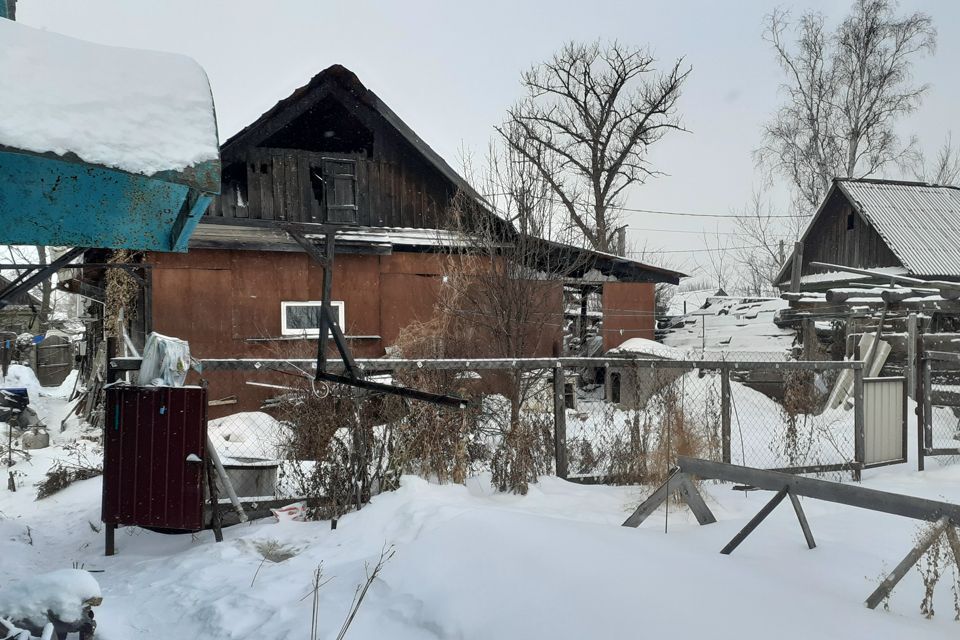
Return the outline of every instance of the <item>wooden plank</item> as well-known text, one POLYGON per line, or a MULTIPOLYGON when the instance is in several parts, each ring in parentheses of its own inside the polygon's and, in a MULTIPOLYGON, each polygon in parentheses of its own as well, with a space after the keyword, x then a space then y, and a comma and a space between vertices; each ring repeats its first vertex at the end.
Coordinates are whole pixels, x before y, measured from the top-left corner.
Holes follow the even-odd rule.
POLYGON ((946 517, 942 517, 924 535, 890 574, 884 580, 868 598, 866 604, 868 608, 875 609, 883 600, 887 598, 896 585, 917 562, 931 545, 946 531, 951 521, 946 517))
POLYGON ((285 220, 301 220, 299 212, 301 192, 298 173, 299 169, 298 158, 296 154, 288 152, 284 156, 284 200, 285 220))
POLYGON ((960 353, 947 352, 941 351, 925 351, 924 356, 926 358, 937 361, 951 362, 960 363, 960 353))
POLYGON ((680 491, 689 507, 700 525, 715 523, 716 519, 691 479, 689 475, 683 474, 680 479, 680 491))
POLYGON ((795 244, 792 261, 791 279, 790 286, 790 291, 796 293, 800 291, 804 245, 803 241, 797 241, 795 244))
POLYGON ((314 199, 310 179, 310 165, 308 157, 298 154, 298 161, 297 172, 300 190, 300 206, 295 217, 290 218, 291 221, 306 223, 319 222, 315 217, 314 199))
POLYGON ((809 549, 815 548, 816 544, 801 504, 798 497, 792 492, 787 491, 789 496, 803 533, 809 549))
POLYGON ((361 226, 371 226, 370 198, 369 193, 370 189, 368 169, 368 164, 362 156, 352 156, 354 160, 356 187, 357 224, 361 226))
POLYGON ((946 534, 948 542, 954 556, 956 566, 960 567, 960 539, 954 526, 948 526, 946 529, 946 534))
POLYGON ((636 528, 653 513, 664 503, 671 492, 677 489, 681 481, 681 472, 674 470, 663 484, 658 488, 623 522, 622 526, 631 527, 636 528))
POLYGON ((369 194, 368 205, 370 213, 370 222, 371 226, 383 226, 383 210, 381 176, 381 166, 379 162, 367 159, 366 163, 368 168, 367 172, 369 189, 369 194))
POLYGON ((333 336, 335 344, 339 352, 347 373, 350 377, 358 379, 363 378, 362 372, 357 366, 355 362, 348 346, 342 330, 337 323, 332 311, 332 307, 325 305, 321 307, 321 313, 326 316, 326 325, 328 325, 333 336))
POLYGON ((730 555, 780 503, 787 496, 788 490, 786 487, 778 491, 775 495, 747 524, 721 551, 721 554, 730 555))
POLYGON ((269 155, 265 154, 259 154, 256 160, 257 172, 261 195, 261 219, 267 220, 271 220, 275 218, 275 211, 273 185, 272 161, 269 155))
POLYGON ((946 516, 956 523, 960 523, 960 505, 871 489, 859 486, 797 476, 740 466, 680 456, 677 463, 681 471, 705 479, 716 479, 778 492, 785 487, 798 495, 812 498, 921 520, 934 521, 946 516))
POLYGON ((270 159, 270 164, 271 170, 270 174, 272 190, 272 195, 275 217, 278 220, 286 220, 286 194, 285 161, 282 155, 275 154, 271 154, 270 159))
MULTIPOLYGON (((314 245, 312 241, 307 239, 300 233, 294 230, 287 228, 287 232, 294 241, 307 253, 308 257, 319 264, 324 267, 329 264, 327 255, 314 245)), ((331 243, 327 243, 328 248, 331 243)))

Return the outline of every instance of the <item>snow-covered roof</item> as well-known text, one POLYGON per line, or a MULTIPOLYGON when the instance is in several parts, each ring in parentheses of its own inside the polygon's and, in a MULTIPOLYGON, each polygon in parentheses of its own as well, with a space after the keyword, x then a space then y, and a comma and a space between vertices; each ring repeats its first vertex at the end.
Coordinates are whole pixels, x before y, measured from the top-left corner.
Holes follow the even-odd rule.
POLYGON ((0 147, 37 153, 74 154, 84 162, 150 176, 162 171, 177 171, 218 158, 218 140, 210 86, 202 68, 191 58, 175 54, 98 45, 0 18, 0 147))
POLYGON ((627 340, 607 353, 611 355, 645 356, 656 359, 675 360, 682 360, 686 357, 683 351, 649 339, 635 337, 627 340))
MULTIPOLYGON (((337 241, 402 246, 452 247, 461 246, 471 246, 467 239, 457 232, 439 229, 392 227, 359 227, 355 228, 344 228, 337 231, 337 241)), ((324 234, 304 234, 306 238, 314 240, 325 238, 324 234)))
MULTIPOLYGON (((828 271, 825 272, 809 274, 801 276, 801 283, 805 284, 838 283, 869 280, 870 276, 839 271, 828 271)), ((896 266, 890 267, 879 267, 869 269, 878 273, 893 275, 907 275, 909 272, 904 267, 896 266)))
POLYGON ((793 342, 794 333, 791 329, 779 327, 773 322, 777 312, 790 306, 787 301, 779 299, 746 300, 729 297, 717 298, 707 307, 678 318, 667 331, 663 339, 663 344, 685 352, 696 351, 696 355, 710 358, 736 354, 737 357, 771 359, 786 357, 793 342))

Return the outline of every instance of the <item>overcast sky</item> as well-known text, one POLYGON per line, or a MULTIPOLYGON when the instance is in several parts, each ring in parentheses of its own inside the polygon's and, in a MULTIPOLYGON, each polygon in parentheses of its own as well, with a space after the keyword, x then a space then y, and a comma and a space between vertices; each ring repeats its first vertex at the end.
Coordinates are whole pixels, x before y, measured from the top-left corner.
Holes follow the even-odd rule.
MULTIPOLYGON (((174 51, 192 56, 206 69, 214 92, 222 141, 324 68, 337 62, 351 69, 452 166, 459 167, 462 148, 481 153, 508 106, 520 96, 519 74, 530 65, 548 58, 565 40, 607 38, 650 47, 665 66, 682 55, 693 69, 678 108, 690 133, 673 133, 652 149, 653 166, 669 174, 632 190, 629 207, 699 213, 727 213, 743 207, 762 178, 750 154, 759 143, 760 124, 777 108, 780 71, 761 37, 763 19, 775 3, 752 0, 718 2, 652 1, 613 2, 560 0, 541 2, 486 0, 482 2, 419 1, 383 2, 304 0, 162 0, 18 0, 18 22, 106 44, 174 51)), ((902 3, 901 11, 922 10, 932 16, 939 32, 937 53, 915 66, 915 77, 932 85, 920 111, 902 124, 904 134, 915 134, 932 154, 952 126, 960 138, 957 115, 960 102, 960 2, 917 0, 902 3)), ((703 232, 724 234, 734 231, 728 220, 628 213, 630 243, 667 252, 646 259, 694 273, 705 259, 703 232)), ((847 12, 850 1, 807 0, 786 4, 797 12, 813 7, 835 20, 847 12)))

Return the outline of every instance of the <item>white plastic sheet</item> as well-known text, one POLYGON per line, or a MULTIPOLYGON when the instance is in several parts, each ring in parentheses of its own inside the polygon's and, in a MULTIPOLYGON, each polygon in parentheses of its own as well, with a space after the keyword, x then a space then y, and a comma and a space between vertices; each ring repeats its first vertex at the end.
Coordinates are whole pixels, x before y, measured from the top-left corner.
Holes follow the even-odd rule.
POLYGON ((146 339, 138 381, 141 386, 168 386, 183 387, 190 365, 190 355, 189 346, 186 341, 176 338, 169 337, 153 332, 146 339))

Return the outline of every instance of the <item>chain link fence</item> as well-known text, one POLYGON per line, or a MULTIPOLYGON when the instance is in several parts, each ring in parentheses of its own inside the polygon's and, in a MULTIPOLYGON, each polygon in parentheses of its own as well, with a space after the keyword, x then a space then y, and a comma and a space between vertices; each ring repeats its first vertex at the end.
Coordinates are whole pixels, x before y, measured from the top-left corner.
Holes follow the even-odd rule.
POLYGON ((837 367, 844 363, 813 363, 610 361, 603 375, 578 373, 576 378, 595 377, 604 382, 578 385, 575 395, 568 395, 566 423, 570 478, 594 478, 620 482, 643 482, 664 477, 678 454, 760 468, 816 473, 856 470, 856 413, 852 401, 833 393, 844 370, 851 379, 854 371, 837 367))
POLYGON ((922 369, 923 381, 923 441, 924 456, 943 456, 939 461, 944 464, 952 464, 960 461, 960 360, 955 355, 933 352, 924 356, 922 369))
MULTIPOLYGON (((462 482, 469 475, 488 472, 499 489, 523 491, 542 474, 554 474, 581 482, 655 483, 663 479, 679 454, 754 467, 809 473, 858 471, 855 386, 859 363, 834 362, 676 361, 623 358, 564 358, 543 360, 362 360, 368 379, 466 398, 468 408, 459 410, 342 385, 318 383, 304 375, 287 385, 274 385, 275 395, 258 411, 239 412, 209 421, 209 436, 240 499, 245 502, 316 497, 314 508, 331 518, 380 491, 397 486, 401 475, 411 473, 442 481, 462 482)), ((204 375, 215 375, 218 368, 266 372, 285 366, 282 361, 204 361, 204 375)))

